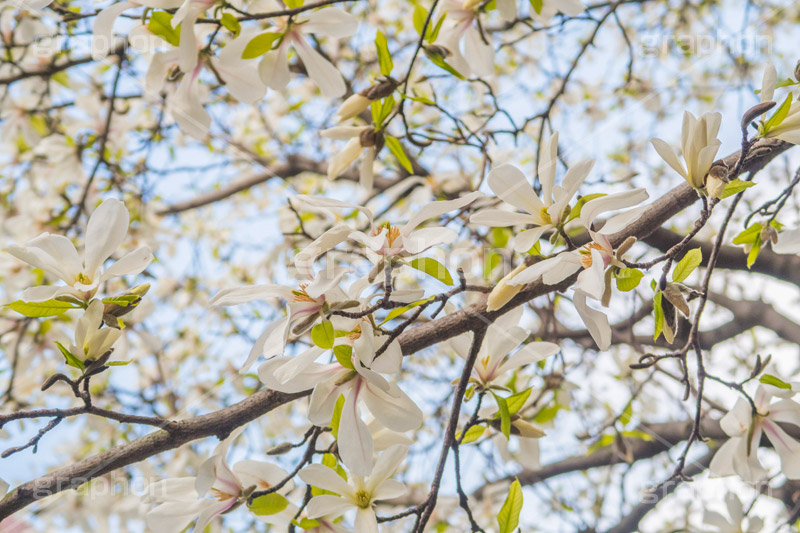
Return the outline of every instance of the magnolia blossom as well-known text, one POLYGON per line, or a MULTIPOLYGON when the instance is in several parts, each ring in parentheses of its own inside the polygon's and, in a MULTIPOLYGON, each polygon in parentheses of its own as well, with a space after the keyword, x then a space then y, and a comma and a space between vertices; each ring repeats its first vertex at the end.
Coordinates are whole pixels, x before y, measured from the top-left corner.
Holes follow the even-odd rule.
POLYGON ((374 507, 377 501, 397 498, 407 494, 407 488, 400 482, 390 479, 401 465, 408 451, 407 446, 395 445, 379 455, 375 461, 368 476, 363 476, 351 471, 351 475, 345 480, 334 470, 324 465, 314 464, 305 467, 299 474, 302 480, 312 486, 335 493, 316 496, 309 501, 307 514, 312 518, 327 516, 340 516, 354 509, 356 513, 354 531, 361 533, 377 533, 379 529, 374 507))
MULTIPOLYGON (((210 457, 199 466, 197 477, 171 478, 155 483, 150 489, 148 498, 160 504, 146 514, 147 525, 154 533, 177 533, 183 531, 192 520, 198 518, 194 530, 201 533, 216 516, 229 512, 246 501, 248 496, 255 490, 267 490, 289 476, 288 472, 270 463, 248 460, 237 462, 232 468, 227 464, 226 456, 231 443, 242 431, 237 431, 218 445, 210 457), (215 499, 203 498, 209 494, 215 499)), ((287 502, 286 508, 273 515, 257 515, 257 519, 284 527, 289 524, 297 510, 295 506, 287 502)), ((293 487, 291 480, 276 493, 286 495, 293 487)))
POLYGON ((490 188, 500 199, 524 213, 514 212, 498 209, 486 209, 474 214, 470 217, 470 222, 490 226, 534 226, 533 228, 524 230, 516 235, 514 247, 517 252, 523 253, 529 251, 545 231, 557 229, 564 222, 569 213, 568 204, 588 175, 594 163, 594 159, 586 159, 571 167, 567 172, 560 186, 554 186, 557 161, 558 134, 554 133, 550 140, 544 143, 538 169, 543 198, 539 198, 521 170, 510 164, 504 164, 492 169, 487 180, 490 188))
POLYGON ((238 305, 252 301, 273 298, 281 298, 289 303, 289 311, 287 316, 270 324, 257 339, 240 371, 245 373, 261 355, 269 357, 283 353, 292 325, 303 326, 295 332, 300 334, 308 330, 317 320, 326 309, 336 308, 336 302, 347 302, 350 298, 338 287, 341 280, 350 271, 346 269, 335 269, 331 271, 323 269, 311 279, 296 287, 268 284, 223 289, 208 302, 213 306, 223 306, 238 305))
MULTIPOLYGON (((776 138, 794 144, 800 144, 800 102, 792 101, 794 95, 790 94, 787 101, 782 104, 789 106, 784 118, 775 124, 769 124, 770 120, 766 120, 766 116, 762 116, 762 120, 759 129, 759 136, 769 138, 776 138)), ((766 68, 762 79, 761 98, 762 103, 772 101, 777 83, 777 72, 773 64, 769 64, 766 68)))
MULTIPOLYGON (((498 318, 498 319, 488 327, 473 368, 470 380, 479 390, 504 389, 510 373, 524 366, 539 362, 560 351, 560 347, 556 344, 547 342, 530 342, 509 356, 509 354, 528 339, 529 332, 517 325, 522 315, 523 307, 518 307, 498 318)), ((468 360, 473 334, 467 333, 458 336, 450 340, 450 344, 460 358, 468 360)))
POLYGON ((490 36, 479 28, 478 19, 482 2, 478 0, 447 0, 443 3, 442 10, 447 12, 446 19, 437 39, 437 43, 445 47, 452 55, 447 58, 450 63, 459 73, 466 76, 471 73, 481 77, 490 76, 494 73, 494 50, 489 40, 490 36), (462 40, 464 48, 462 53, 461 46, 462 40))
POLYGON ((104 303, 96 299, 91 302, 81 318, 77 321, 74 337, 74 343, 70 348, 69 352, 81 361, 92 361, 97 360, 103 356, 119 338, 122 334, 122 330, 108 327, 103 328, 104 303))
POLYGON ((787 423, 800 426, 800 404, 789 398, 796 393, 790 388, 786 389, 761 384, 757 389, 754 397, 755 413, 747 399, 739 398, 733 408, 720 421, 721 428, 730 438, 722 445, 713 458, 709 468, 713 476, 739 475, 747 483, 755 483, 767 477, 767 472, 758 460, 757 452, 763 433, 767 436, 781 460, 781 472, 789 479, 800 479, 800 443, 791 437, 780 427, 779 423, 787 423), (771 404, 774 397, 783 398, 771 404))
POLYGON ((23 293, 23 299, 32 302, 40 302, 68 294, 82 300, 90 300, 102 283, 111 278, 142 272, 154 258, 151 252, 145 245, 129 253, 101 272, 103 264, 117 249, 127 234, 129 222, 129 214, 123 203, 115 199, 106 199, 92 214, 86 227, 84 252, 82 261, 72 242, 64 236, 45 233, 33 239, 23 246, 11 245, 5 249, 9 254, 63 280, 68 286, 39 286, 26 289, 23 293))
POLYGON ((730 492, 725 495, 725 502, 730 519, 715 511, 704 510, 703 517, 703 523, 713 527, 707 533, 758 533, 763 529, 764 523, 760 517, 748 517, 741 501, 734 493, 730 492))
MULTIPOLYGON (((114 38, 113 35, 113 26, 117 19, 124 11, 142 6, 152 9, 174 9, 180 7, 184 0, 128 0, 113 4, 99 12, 95 18, 93 25, 92 48, 92 57, 96 60, 100 60, 109 54, 113 49, 114 38)), ((134 42, 134 35, 129 35, 129 41, 134 42)), ((139 33, 145 26, 137 26, 139 33)))
POLYGON ((777 242, 772 242, 772 250, 778 254, 795 254, 800 253, 800 228, 782 231, 777 234, 777 242))
POLYGON ((363 154, 359 172, 359 184, 369 192, 373 189, 374 177, 373 165, 378 152, 383 145, 382 134, 377 134, 372 126, 337 126, 320 132, 321 136, 334 140, 347 140, 344 148, 333 156, 328 164, 327 175, 330 180, 338 177, 363 154))
POLYGON ((345 395, 338 432, 338 448, 342 460, 352 472, 358 475, 368 475, 371 469, 374 447, 372 433, 360 416, 360 403, 364 404, 375 419, 386 428, 399 432, 415 430, 422 424, 422 410, 395 384, 380 374, 396 374, 400 369, 403 351, 395 338, 385 348, 382 354, 375 355, 387 340, 375 336, 367 320, 352 335, 358 335, 351 348, 342 339, 334 350, 336 362, 322 364, 314 362, 325 352, 317 348, 312 348, 295 357, 276 357, 262 364, 258 370, 259 379, 269 388, 288 393, 304 391, 313 388, 308 415, 309 420, 319 427, 330 425, 338 397, 345 395))
MULTIPOLYGON (((281 34, 277 48, 266 53, 259 64, 258 71, 263 82, 273 89, 281 91, 285 89, 290 79, 290 73, 288 65, 288 52, 290 45, 302 61, 308 75, 326 97, 334 98, 342 96, 347 90, 340 71, 310 45, 306 36, 312 34, 337 38, 344 38, 354 34, 357 28, 357 20, 351 15, 335 7, 327 7, 320 10, 291 17, 282 17, 271 20, 276 24, 270 31, 281 34)), ((274 1, 274 8, 267 11, 277 11, 285 8, 274 1)))
POLYGON ((722 142, 717 139, 721 121, 721 113, 705 113, 698 119, 691 113, 686 111, 683 118, 682 131, 682 149, 685 165, 680 161, 674 149, 663 140, 655 138, 650 141, 662 159, 685 179, 693 187, 699 190, 704 188, 706 184, 706 178, 722 142))

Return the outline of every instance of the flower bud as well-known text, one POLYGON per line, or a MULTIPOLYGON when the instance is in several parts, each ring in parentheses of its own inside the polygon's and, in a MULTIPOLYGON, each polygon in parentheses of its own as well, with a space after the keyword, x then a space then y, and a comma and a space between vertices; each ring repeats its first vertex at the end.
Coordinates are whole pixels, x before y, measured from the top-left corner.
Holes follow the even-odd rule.
POLYGON ((435 44, 431 44, 424 47, 426 53, 443 58, 449 57, 453 53, 446 47, 441 45, 435 44))
POLYGON ((368 127, 361 132, 359 136, 359 140, 362 147, 375 147, 376 152, 380 151, 384 145, 385 139, 383 131, 374 129, 373 127, 368 127))
POLYGON ((709 170, 706 180, 705 186, 708 194, 711 198, 719 198, 729 181, 727 164, 722 160, 717 160, 712 165, 709 170))
POLYGON ((742 118, 741 125, 742 130, 746 130, 748 125, 759 116, 765 113, 775 106, 777 102, 771 101, 766 101, 768 102, 763 102, 752 107, 747 111, 744 114, 742 118))
POLYGON ((392 94, 399 84, 400 83, 390 77, 387 77, 382 79, 379 83, 372 86, 359 93, 370 100, 380 100, 389 96, 392 94))
POLYGON ((358 115, 369 107, 370 103, 370 99, 360 94, 354 94, 346 99, 342 104, 337 111, 336 118, 337 122, 343 122, 358 115))
POLYGON ((487 300, 487 311, 491 312, 500 309, 506 304, 518 293, 522 290, 523 285, 509 285, 508 282, 514 277, 528 267, 527 263, 523 262, 505 276, 504 276, 491 292, 487 300))
POLYGON ((690 313, 690 309, 686 300, 678 284, 668 284, 663 293, 666 299, 685 316, 688 317, 690 313))
POLYGON ((766 243, 768 241, 775 245, 778 241, 778 234, 777 229, 770 225, 766 225, 761 231, 760 236, 761 242, 766 243))

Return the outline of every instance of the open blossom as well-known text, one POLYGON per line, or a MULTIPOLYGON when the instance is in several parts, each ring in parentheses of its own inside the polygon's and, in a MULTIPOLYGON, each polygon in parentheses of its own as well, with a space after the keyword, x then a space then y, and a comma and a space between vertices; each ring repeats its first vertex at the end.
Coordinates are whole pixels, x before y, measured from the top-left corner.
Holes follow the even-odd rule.
POLYGON ((724 516, 720 513, 706 509, 703 514, 703 523, 712 527, 714 529, 709 529, 707 533, 757 533, 763 530, 764 522, 760 517, 750 517, 746 515, 744 506, 739 498, 734 493, 730 492, 725 495, 725 504, 730 518, 724 516))
POLYGON ((308 415, 309 420, 314 424, 322 427, 330 424, 337 400, 342 394, 345 398, 338 431, 338 448, 342 460, 353 473, 366 476, 371 471, 374 446, 372 433, 359 414, 362 402, 375 419, 386 428, 399 432, 415 430, 422 424, 422 411, 396 384, 387 380, 382 374, 395 374, 401 369, 402 351, 396 339, 391 341, 380 355, 375 354, 386 342, 385 336, 376 337, 369 322, 365 322, 353 333, 359 335, 350 348, 342 339, 334 350, 336 362, 324 364, 314 362, 325 352, 315 347, 295 357, 276 357, 262 364, 258 370, 259 379, 269 388, 288 393, 304 391, 313 388, 308 415))
POLYGON ((472 74, 483 77, 492 75, 494 71, 494 50, 490 41, 490 35, 479 28, 478 19, 483 2, 476 0, 446 0, 443 4, 442 9, 447 12, 446 19, 437 39, 437 44, 444 46, 452 55, 447 59, 453 68, 461 74, 465 76, 472 74), (463 41, 463 53, 461 47, 463 41))
POLYGON ((377 533, 379 529, 374 507, 377 501, 397 498, 407 494, 407 488, 400 482, 390 479, 401 465, 408 451, 407 446, 395 445, 379 455, 371 466, 369 475, 365 476, 352 473, 346 481, 334 470, 324 465, 314 464, 305 467, 299 474, 302 480, 312 486, 335 493, 316 496, 309 501, 307 514, 312 518, 327 516, 340 516, 352 510, 356 512, 354 531, 361 533, 377 533))
MULTIPOLYGON (((526 344, 512 354, 510 353, 528 340, 529 332, 517 325, 521 317, 523 308, 519 307, 503 315, 488 327, 469 381, 482 390, 504 389, 511 373, 524 366, 539 362, 560 351, 560 347, 556 344, 548 342, 533 342, 526 344)), ((467 333, 451 339, 450 344, 460 357, 466 360, 469 354, 473 334, 467 333)))
MULTIPOLYGON (((800 144, 800 102, 792 101, 794 95, 790 93, 781 106, 776 109, 769 120, 763 115, 759 129, 759 136, 767 138, 776 138, 794 144, 800 144), (781 120, 777 119, 783 116, 781 120)), ((777 72, 773 64, 769 64, 766 68, 762 79, 761 98, 762 103, 767 102, 773 99, 777 83, 777 72)))
POLYGON ((761 385, 757 388, 754 398, 755 414, 746 398, 739 398, 733 408, 719 421, 723 431, 730 437, 717 451, 709 467, 713 476, 739 475, 747 483, 755 483, 767 477, 767 472, 758 460, 757 452, 763 433, 768 439, 781 459, 781 472, 789 479, 800 479, 800 443, 790 436, 780 427, 779 423, 787 423, 800 426, 800 404, 789 398, 796 393, 791 389, 783 389, 769 385, 761 385), (783 398, 772 404, 774 397, 783 398))
POLYGON ((526 229, 516 235, 514 249, 521 253, 527 252, 546 231, 555 229, 565 221, 568 210, 569 203, 588 175, 594 163, 594 159, 586 159, 571 167, 567 172, 560 186, 554 186, 557 162, 558 134, 554 134, 544 145, 538 167, 539 177, 542 188, 542 199, 537 195, 521 170, 510 164, 504 164, 492 169, 487 179, 489 186, 496 195, 506 203, 524 212, 522 213, 498 209, 485 209, 474 214, 469 218, 472 223, 490 226, 535 226, 530 229, 526 229))
POLYGON ((124 204, 117 199, 107 199, 93 212, 88 222, 85 234, 85 246, 82 260, 71 240, 63 236, 45 233, 33 239, 23 246, 11 245, 6 248, 8 253, 67 282, 67 286, 39 286, 26 289, 23 293, 23 299, 32 302, 40 302, 64 295, 73 296, 82 300, 88 300, 94 295, 100 285, 111 278, 142 272, 154 258, 151 252, 145 245, 127 254, 103 271, 103 264, 117 249, 127 234, 129 222, 129 214, 124 204))
POLYGON ((650 141, 662 159, 685 179, 695 189, 702 190, 706 185, 706 178, 722 143, 717 138, 722 118, 720 113, 705 113, 699 119, 686 110, 683 117, 682 132, 682 150, 685 166, 679 159, 673 148, 663 140, 655 138, 650 141))
MULTIPOLYGON (((201 464, 196 478, 190 477, 165 479, 151 486, 148 498, 159 504, 145 515, 147 524, 154 533, 178 533, 184 531, 189 523, 197 517, 194 531, 202 532, 215 517, 231 511, 246 501, 249 495, 258 490, 266 490, 279 483, 289 476, 288 472, 270 463, 250 460, 239 461, 231 469, 225 457, 233 440, 240 434, 240 429, 218 445, 210 457, 201 464)), ((289 525, 297 509, 289 502, 281 512, 269 515, 257 515, 258 520, 281 526, 289 525)), ((276 493, 286 495, 293 487, 291 480, 276 493)))
MULTIPOLYGON (((316 11, 292 17, 280 17, 272 20, 276 25, 268 31, 281 34, 277 48, 266 53, 260 62, 258 69, 261 79, 271 88, 281 91, 288 85, 290 74, 288 63, 288 53, 290 45, 302 61, 308 75, 326 97, 334 98, 342 96, 347 89, 342 76, 335 66, 326 59, 309 44, 307 36, 311 34, 336 38, 343 38, 354 34, 357 28, 357 21, 353 16, 335 7, 327 7, 316 11)), ((267 11, 276 11, 285 8, 274 1, 274 8, 267 11)))
MULTIPOLYGON (((93 23, 92 54, 93 59, 99 60, 110 54, 114 47, 113 26, 117 19, 124 11, 142 6, 153 9, 174 9, 180 7, 184 0, 126 0, 128 1, 117 2, 102 10, 98 13, 93 23)), ((129 35, 129 40, 133 41, 133 35, 129 35)), ((139 26, 136 28, 143 28, 143 26, 139 26)))

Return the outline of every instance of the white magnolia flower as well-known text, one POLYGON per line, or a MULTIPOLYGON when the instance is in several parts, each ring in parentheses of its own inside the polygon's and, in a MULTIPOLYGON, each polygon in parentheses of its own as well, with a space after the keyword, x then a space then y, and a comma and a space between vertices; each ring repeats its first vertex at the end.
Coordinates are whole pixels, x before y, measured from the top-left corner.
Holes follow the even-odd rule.
MULTIPOLYGON (((481 390, 498 389, 506 390, 505 386, 512 372, 524 366, 539 362, 560 351, 560 347, 556 344, 547 342, 530 342, 512 354, 511 352, 528 340, 529 332, 517 325, 524 309, 520 306, 503 315, 488 327, 469 380, 481 390)), ((450 344, 458 356, 466 360, 469 356, 473 334, 467 333, 451 339, 450 344)))
POLYGON ((703 519, 703 523, 709 525, 714 529, 707 529, 708 533, 758 533, 763 529, 764 521, 759 517, 750 517, 746 516, 744 507, 740 499, 733 492, 728 492, 725 496, 725 502, 730 519, 715 511, 704 510, 703 519))
POLYGON ((370 126, 337 126, 320 132, 321 136, 327 138, 335 140, 347 140, 345 146, 332 157, 327 168, 327 177, 332 180, 338 177, 362 155, 359 173, 359 184, 369 192, 373 189, 374 173, 373 167, 375 159, 382 143, 376 142, 371 136, 367 135, 368 130, 375 130, 370 126), (365 139, 368 145, 364 146, 365 139))
POLYGON ((240 371, 245 373, 261 355, 269 357, 283 353, 292 325, 303 326, 296 334, 301 334, 312 326, 324 311, 337 303, 349 300, 346 294, 339 288, 339 284, 344 276, 351 271, 345 269, 323 269, 308 281, 301 283, 297 288, 271 284, 257 285, 223 289, 210 300, 209 304, 215 306, 223 306, 238 305, 256 300, 280 298, 288 302, 288 315, 270 324, 257 339, 240 371))
MULTIPOLYGON (((159 504, 146 514, 147 526, 156 533, 178 533, 185 530, 188 524, 197 517, 194 531, 202 532, 215 517, 228 512, 245 502, 252 491, 269 489, 289 476, 288 472, 273 464, 250 460, 239 461, 232 468, 227 464, 226 456, 231 443, 242 431, 237 431, 218 445, 210 457, 199 466, 197 477, 171 478, 156 483, 150 488, 149 499, 159 504), (205 498, 209 494, 213 499, 205 498)), ((282 511, 271 515, 258 515, 257 519, 280 526, 288 526, 297 510, 296 506, 290 503, 282 511)), ((285 496, 294 486, 290 481, 276 492, 285 496)))
POLYGON ((101 272, 103 264, 117 249, 127 234, 129 222, 129 214, 123 203, 115 199, 106 199, 92 214, 86 227, 83 259, 81 259, 73 243, 64 236, 45 233, 33 239, 23 246, 13 245, 7 247, 6 251, 12 255, 63 280, 68 286, 39 286, 26 289, 23 293, 23 299, 30 302, 39 302, 51 299, 61 295, 70 295, 83 300, 88 300, 94 295, 100 285, 111 278, 142 272, 154 258, 148 247, 143 246, 129 253, 101 272))
POLYGON ((800 253, 800 228, 782 231, 777 235, 777 242, 772 243, 772 250, 778 254, 795 254, 800 253))
POLYGON ((723 431, 730 437, 719 449, 712 460, 709 468, 713 476, 739 475, 745 482, 755 483, 765 478, 767 473, 758 460, 757 452, 763 433, 767 436, 781 460, 781 472, 789 479, 800 479, 800 443, 787 434, 778 423, 787 423, 800 426, 800 404, 789 398, 795 393, 792 389, 785 389, 763 384, 758 386, 754 399, 755 408, 757 412, 753 413, 750 403, 745 398, 739 398, 733 408, 719 421, 723 431), (775 396, 783 399, 774 403, 770 403, 775 396))
POLYGON ((496 209, 486 209, 474 214, 470 217, 470 222, 490 226, 522 226, 533 225, 533 228, 524 230, 516 235, 514 247, 517 252, 524 253, 533 247, 543 233, 556 228, 564 222, 569 211, 569 203, 588 175, 594 163, 594 159, 586 159, 571 167, 565 175, 561 185, 554 185, 557 161, 558 133, 554 133, 550 140, 544 143, 538 169, 543 198, 539 198, 521 170, 510 164, 504 164, 494 168, 489 174, 487 181, 493 192, 506 203, 522 211, 522 213, 496 209))
POLYGON ((96 299, 91 302, 81 318, 77 322, 73 343, 69 351, 81 361, 94 361, 103 356, 122 335, 122 330, 103 326, 104 303, 96 299))
POLYGON ((694 189, 704 189, 706 177, 715 159, 722 142, 717 139, 721 121, 721 113, 705 113, 698 119, 691 113, 686 111, 683 118, 682 131, 682 151, 686 166, 681 162, 673 148, 663 140, 655 138, 650 141, 662 159, 685 179, 694 189))
POLYGON ((180 24, 180 37, 178 62, 180 69, 185 75, 195 71, 198 61, 198 43, 195 31, 195 24, 198 18, 215 4, 217 0, 184 0, 173 16, 171 21, 173 28, 177 28, 180 24))
POLYGON ((407 447, 397 444, 379 455, 370 469, 371 473, 367 476, 352 473, 346 481, 334 470, 326 466, 318 464, 309 465, 300 472, 300 478, 309 485, 335 493, 316 496, 309 501, 308 512, 310 518, 326 516, 340 516, 354 509, 356 513, 354 531, 361 533, 379 533, 378 525, 374 507, 377 501, 397 498, 407 494, 407 488, 400 482, 390 479, 401 465, 408 451, 407 447))
POLYGON ((376 351, 387 342, 383 337, 375 337, 369 322, 363 321, 359 335, 348 354, 346 342, 340 340, 337 362, 324 364, 314 362, 325 352, 315 347, 295 357, 276 357, 262 364, 258 370, 259 378, 268 388, 289 393, 304 391, 313 388, 310 403, 308 417, 313 424, 323 427, 330 424, 337 400, 343 394, 345 399, 338 430, 338 447, 341 458, 350 471, 358 475, 368 475, 372 466, 374 444, 372 433, 360 416, 360 403, 364 404, 378 423, 393 431, 404 432, 416 429, 421 425, 423 414, 414 401, 405 394, 396 383, 390 382, 381 374, 395 374, 401 369, 402 351, 396 339, 389 343, 383 353, 376 357, 376 351))
POLYGON ((434 246, 450 243, 458 236, 454 230, 440 226, 417 229, 427 220, 439 217, 447 212, 463 208, 481 196, 480 192, 472 192, 454 200, 438 201, 432 202, 421 208, 402 226, 394 226, 389 223, 376 224, 371 211, 367 208, 331 199, 303 196, 297 197, 300 201, 316 207, 355 209, 362 211, 369 218, 370 228, 367 232, 352 231, 348 237, 366 246, 368 258, 375 264, 380 265, 385 260, 391 258, 408 258, 423 252, 434 246))
POLYGON ((174 9, 180 7, 184 0, 128 0, 113 4, 99 12, 94 20, 91 51, 94 60, 99 60, 107 56, 114 48, 115 40, 113 36, 113 26, 119 16, 126 10, 143 6, 153 9, 174 9))
POLYGON ((464 76, 474 75, 484 77, 494 75, 494 49, 489 41, 490 35, 482 31, 478 25, 479 9, 483 2, 476 0, 447 0, 443 3, 442 10, 447 12, 446 20, 437 38, 437 44, 441 44, 453 54, 446 59, 454 69, 464 76), (460 47, 463 40, 463 53, 460 47))
MULTIPOLYGON (((285 90, 290 78, 287 55, 290 45, 302 61, 308 75, 326 97, 334 98, 342 96, 346 91, 346 86, 342 76, 335 66, 326 59, 309 44, 307 36, 312 34, 336 38, 344 38, 354 34, 357 28, 357 20, 351 15, 335 7, 327 7, 316 11, 295 16, 290 22, 291 17, 282 17, 271 20, 277 25, 269 31, 281 34, 280 43, 276 49, 266 53, 260 62, 258 69, 262 80, 270 87, 279 91, 285 90)), ((275 4, 276 10, 284 8, 275 4)))
MULTIPOLYGON (((769 138, 776 138, 794 144, 800 144, 800 102, 793 101, 793 94, 789 93, 785 102, 771 115, 775 117, 779 112, 785 117, 773 124, 764 115, 759 126, 759 136, 769 138), (788 106, 787 110, 784 106, 788 106)), ((773 64, 769 64, 766 68, 762 79, 761 98, 761 103, 773 100, 777 82, 777 72, 773 64)))

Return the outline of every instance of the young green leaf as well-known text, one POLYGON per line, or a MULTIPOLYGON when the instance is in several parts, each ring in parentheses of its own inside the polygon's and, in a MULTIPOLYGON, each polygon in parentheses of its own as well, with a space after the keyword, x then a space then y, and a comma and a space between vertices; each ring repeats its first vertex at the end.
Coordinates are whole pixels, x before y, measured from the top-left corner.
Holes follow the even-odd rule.
POLYGON ((763 229, 763 225, 759 223, 754 223, 747 228, 736 236, 733 240, 733 244, 746 244, 755 242, 758 237, 763 229))
POLYGON ((334 355, 337 360, 339 364, 346 368, 354 369, 352 361, 352 346, 342 344, 333 348, 334 355))
POLYGON ((762 245, 761 235, 759 231, 751 247, 747 257, 747 267, 749 270, 755 262, 760 252, 762 245))
POLYGON ((541 14, 543 7, 543 0, 530 0, 530 3, 536 14, 541 14))
MULTIPOLYGON (((485 431, 485 426, 481 425, 472 425, 467 431, 461 443, 462 444, 468 444, 476 441, 482 436, 485 431)), ((460 432, 456 437, 456 439, 461 439, 461 434, 460 432)))
POLYGON ((68 349, 63 346, 60 342, 56 341, 57 346, 64 357, 68 365, 78 369, 82 371, 85 367, 84 363, 71 353, 68 349))
POLYGON ((390 76, 393 68, 393 61, 389 51, 386 36, 379 30, 376 35, 375 42, 379 63, 380 71, 383 76, 390 76))
POLYGON ((249 506, 249 510, 255 514, 260 516, 273 515, 281 512, 288 506, 289 502, 285 497, 277 493, 273 492, 255 498, 249 506))
POLYGON ((413 25, 417 33, 421 36, 424 26, 426 20, 428 16, 428 10, 421 5, 417 3, 414 7, 414 10, 412 18, 413 25))
POLYGON ((451 275, 444 265, 432 258, 421 257, 423 258, 416 258, 410 261, 409 260, 409 265, 416 269, 421 271, 449 286, 453 284, 453 280, 451 275))
POLYGON ((639 284, 644 275, 643 272, 637 269, 627 268, 622 268, 617 271, 615 276, 617 289, 623 292, 627 292, 636 288, 639 284))
POLYGON ((749 181, 744 181, 737 178, 727 183, 723 191, 720 195, 720 200, 736 194, 756 185, 755 182, 749 181))
POLYGON ((15 311, 28 317, 38 318, 56 316, 61 314, 71 309, 81 308, 80 306, 73 303, 56 300, 48 300, 41 302, 25 302, 20 300, 4 305, 15 311))
POLYGON ((664 324, 664 312, 662 306, 662 302, 663 292, 657 292, 654 297, 654 315, 655 323, 654 340, 657 340, 661 334, 663 330, 664 324))
POLYGON ((519 518, 523 505, 523 496, 520 482, 516 478, 509 488, 509 492, 497 516, 497 520, 499 528, 499 533, 513 533, 519 525, 519 518))
POLYGON ((688 278, 688 276, 702 263, 702 252, 700 248, 696 248, 687 252, 682 259, 678 262, 673 271, 672 276, 673 282, 681 282, 688 278))
POLYGON ((222 14, 220 21, 220 23, 236 37, 238 36, 241 31, 241 25, 239 21, 230 13, 227 12, 222 14))
POLYGON ((529 397, 532 391, 532 388, 529 388, 513 395, 508 397, 506 400, 510 415, 516 414, 523 406, 529 397))
POLYGON ((466 80, 465 76, 464 76, 454 68, 446 62, 444 58, 440 55, 436 53, 430 52, 426 49, 426 54, 430 61, 440 68, 448 72, 456 77, 461 80, 466 80))
POLYGON ((774 386, 778 388, 787 390, 792 388, 791 385, 772 375, 768 374, 764 374, 758 379, 761 383, 774 386))
POLYGON ((177 47, 180 43, 180 26, 173 28, 172 23, 173 15, 165 11, 157 11, 152 13, 148 22, 148 29, 155 35, 162 38, 171 45, 177 47))
POLYGON ((787 117, 790 109, 792 97, 792 93, 789 93, 781 105, 769 119, 765 122, 763 129, 763 133, 767 133, 771 129, 780 125, 787 117))
POLYGON ((501 431, 508 440, 510 437, 511 420, 510 416, 509 407, 506 399, 492 393, 498 407, 498 413, 496 416, 500 418, 501 424, 501 431))
POLYGON ((242 54, 242 59, 251 59, 259 57, 272 50, 275 43, 277 41, 282 37, 282 33, 272 32, 264 32, 253 37, 247 44, 242 54))
POLYGON ((334 411, 332 416, 330 425, 334 439, 338 438, 338 431, 341 419, 342 410, 344 405, 345 401, 344 395, 340 395, 336 401, 334 411))
POLYGON ((314 326, 311 331, 311 338, 315 345, 323 349, 330 349, 334 347, 335 333, 334 328, 331 322, 326 320, 321 323, 314 326))
POLYGON ((413 167, 400 142, 397 138, 387 135, 385 138, 386 145, 390 151, 396 158, 402 167, 409 173, 413 173, 413 167))

